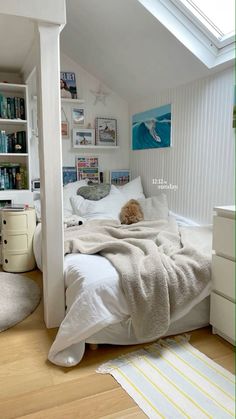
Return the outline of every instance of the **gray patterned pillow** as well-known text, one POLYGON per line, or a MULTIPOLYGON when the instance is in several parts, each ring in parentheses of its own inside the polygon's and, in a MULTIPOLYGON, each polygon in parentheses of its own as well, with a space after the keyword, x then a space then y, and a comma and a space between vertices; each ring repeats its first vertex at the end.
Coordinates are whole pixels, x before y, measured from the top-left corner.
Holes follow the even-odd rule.
POLYGON ((78 195, 82 196, 85 199, 90 200, 97 201, 105 197, 110 193, 111 185, 109 184, 100 184, 98 185, 84 186, 78 189, 77 194, 78 195))

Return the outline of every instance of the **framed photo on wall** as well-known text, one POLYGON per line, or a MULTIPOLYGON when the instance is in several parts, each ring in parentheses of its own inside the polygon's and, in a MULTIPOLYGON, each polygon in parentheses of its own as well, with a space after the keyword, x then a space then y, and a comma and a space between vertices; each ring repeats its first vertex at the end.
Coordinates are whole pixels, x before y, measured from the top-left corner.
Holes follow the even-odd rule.
POLYGON ((84 108, 72 108, 72 124, 77 125, 83 126, 85 122, 85 112, 84 108))
POLYGON ((68 139, 69 137, 69 123, 66 121, 62 121, 61 124, 61 131, 62 139, 68 139))
POLYGON ((111 146, 116 146, 117 144, 117 120, 112 118, 103 118, 97 117, 95 121, 96 137, 96 145, 111 146))
POLYGON ((129 182, 130 180, 130 170, 120 169, 122 170, 111 170, 110 173, 110 183, 114 185, 121 186, 129 182))
POLYGON ((81 146, 88 146, 95 145, 95 140, 94 129, 78 128, 74 128, 73 131, 72 139, 73 143, 73 148, 78 148, 81 146))

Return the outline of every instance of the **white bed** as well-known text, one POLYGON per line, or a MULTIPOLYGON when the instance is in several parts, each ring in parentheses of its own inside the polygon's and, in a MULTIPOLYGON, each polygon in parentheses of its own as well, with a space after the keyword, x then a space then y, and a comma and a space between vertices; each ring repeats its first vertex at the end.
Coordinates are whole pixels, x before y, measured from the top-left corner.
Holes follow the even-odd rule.
MULTIPOLYGON (((99 255, 70 254, 65 257, 65 272, 64 276, 65 282, 67 313, 61 325, 56 338, 49 352, 49 360, 58 365, 67 366, 75 365, 80 362, 85 350, 85 343, 102 343, 122 345, 139 343, 134 334, 127 304, 120 282, 117 271, 107 259, 99 255)), ((208 284, 198 298, 192 301, 188 307, 183 307, 177 318, 172 318, 170 326, 166 335, 181 333, 205 326, 209 323, 209 302, 210 284, 208 284)), ((182 217, 177 217, 178 223, 192 229, 193 240, 202 243, 202 249, 211 249, 211 227, 194 227, 192 223, 182 217)), ((34 239, 34 250, 38 267, 42 270, 41 249, 41 228, 39 223, 37 227, 34 239)))

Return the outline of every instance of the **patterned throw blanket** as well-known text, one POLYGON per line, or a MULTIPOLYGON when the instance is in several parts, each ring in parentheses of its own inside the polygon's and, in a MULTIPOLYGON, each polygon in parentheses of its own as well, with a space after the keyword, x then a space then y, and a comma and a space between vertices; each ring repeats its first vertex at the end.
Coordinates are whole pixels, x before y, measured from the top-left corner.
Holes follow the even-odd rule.
POLYGON ((202 252, 201 246, 192 245, 187 228, 180 232, 174 218, 169 216, 169 220, 145 221, 130 225, 120 225, 117 221, 93 220, 79 227, 66 228, 64 247, 65 254, 72 253, 99 254, 107 258, 114 266, 119 274, 121 282, 129 307, 135 333, 138 340, 148 340, 157 338, 165 334, 169 326, 171 316, 175 317, 179 309, 190 304, 193 299, 199 296, 211 279, 211 255, 209 249, 207 253, 202 252))

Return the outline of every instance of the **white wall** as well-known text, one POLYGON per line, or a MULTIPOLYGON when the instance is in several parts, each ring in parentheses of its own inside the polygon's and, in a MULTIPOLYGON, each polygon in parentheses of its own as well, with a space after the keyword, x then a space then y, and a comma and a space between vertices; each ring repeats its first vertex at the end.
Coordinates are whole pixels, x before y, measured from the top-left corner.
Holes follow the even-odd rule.
POLYGON ((177 88, 166 90, 140 103, 135 103, 130 107, 131 115, 146 110, 170 103, 172 104, 172 147, 168 149, 156 149, 130 152, 130 164, 133 175, 141 174, 147 196, 159 194, 158 186, 151 183, 153 178, 163 179, 169 183, 178 185, 178 191, 167 191, 170 209, 200 222, 212 223, 212 209, 214 205, 225 205, 234 203, 234 147, 235 141, 232 123, 234 80, 234 72, 232 67, 222 72, 177 88))
MULTIPOLYGON (((71 139, 62 139, 63 151, 63 166, 75 166, 75 156, 88 154, 99 156, 99 164, 101 172, 111 169, 122 169, 129 168, 129 115, 127 102, 121 98, 114 92, 107 87, 103 85, 105 91, 109 93, 106 99, 106 106, 100 102, 94 105, 95 98, 91 91, 97 91, 100 81, 86 71, 80 66, 65 55, 61 53, 61 71, 68 71, 75 72, 76 76, 77 90, 77 95, 79 99, 84 99, 84 105, 86 116, 85 124, 90 123, 94 129, 95 118, 99 116, 102 117, 112 117, 117 119, 118 133, 118 144, 120 148, 116 150, 84 150, 72 149, 72 143, 71 139)), ((63 108, 70 123, 70 128, 72 128, 71 119, 71 112, 72 106, 67 104, 63 104, 63 108)), ((62 110, 62 120, 65 119, 62 110)))

